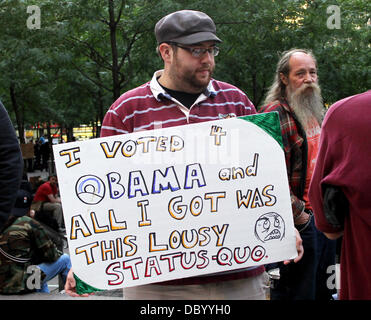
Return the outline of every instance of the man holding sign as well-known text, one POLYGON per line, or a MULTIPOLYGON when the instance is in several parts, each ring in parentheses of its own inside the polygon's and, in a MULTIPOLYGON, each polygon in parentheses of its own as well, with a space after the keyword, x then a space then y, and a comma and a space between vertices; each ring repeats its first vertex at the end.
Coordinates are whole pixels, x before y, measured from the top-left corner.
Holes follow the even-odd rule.
MULTIPOLYGON (((164 63, 164 70, 156 71, 151 81, 122 95, 109 109, 102 124, 101 136, 106 137, 121 134, 183 125, 187 124, 255 114, 255 107, 241 90, 229 84, 211 78, 215 65, 214 57, 220 52, 216 44, 222 42, 216 35, 215 25, 211 18, 202 12, 187 10, 183 10, 166 15, 156 24, 155 33, 158 44, 157 50, 164 63)), ((266 274, 262 265, 220 273, 184 278, 153 284, 124 288, 124 299, 265 299, 266 274)), ((222 226, 213 229, 218 241, 222 241, 227 229, 222 226)), ((216 127, 210 134, 215 136, 215 144, 224 132, 216 127)), ((65 291, 73 295, 74 280, 71 276, 65 291)), ((183 219, 178 212, 172 211, 169 203, 169 211, 174 219, 183 219)), ((297 246, 299 255, 295 260, 300 259, 302 254, 301 240, 298 238, 297 246)), ((205 199, 211 200, 216 198, 215 194, 205 194, 205 199)), ((151 249, 155 247, 155 237, 151 240, 151 249)), ((193 167, 193 173, 202 172, 193 167)), ((164 148, 164 144, 160 143, 157 148, 164 148)), ((111 149, 107 147, 107 153, 113 153, 111 149)), ((166 173, 171 172, 172 167, 168 167, 166 173)), ((200 236, 204 231, 201 227, 199 231, 200 236)))

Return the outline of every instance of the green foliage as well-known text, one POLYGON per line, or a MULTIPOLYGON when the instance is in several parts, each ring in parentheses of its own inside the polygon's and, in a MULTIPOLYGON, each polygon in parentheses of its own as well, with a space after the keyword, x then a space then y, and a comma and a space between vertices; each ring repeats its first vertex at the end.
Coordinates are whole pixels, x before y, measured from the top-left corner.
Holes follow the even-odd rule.
POLYGON ((244 90, 256 106, 260 105, 267 89, 271 84, 280 52, 296 47, 311 49, 317 58, 320 80, 325 102, 329 104, 346 96, 365 91, 370 88, 370 16, 366 13, 370 12, 370 1, 333 1, 331 5, 338 5, 340 11, 341 29, 329 29, 326 22, 332 15, 327 13, 327 9, 330 5, 328 1, 282 0, 283 1, 261 0, 262 1, 228 1, 231 9, 215 20, 220 22, 218 30, 224 40, 223 49, 219 59, 217 77, 235 84, 244 90))
POLYGON ((67 127, 101 120, 106 110, 120 94, 149 80, 155 70, 162 68, 162 62, 155 52, 156 43, 153 31, 155 23, 164 15, 180 9, 200 10, 210 15, 216 23, 218 35, 223 41, 220 55, 216 58, 217 66, 214 78, 232 83, 244 90, 256 106, 262 105, 267 88, 271 84, 280 52, 294 47, 311 49, 317 58, 321 85, 325 102, 329 104, 344 97, 370 89, 370 10, 371 2, 366 0, 311 1, 307 0, 237 0, 219 1, 201 0, 197 1, 185 0, 172 1, 168 0, 55 0, 3 0, 0 4, 0 97, 19 128, 40 121, 55 121, 67 127), (41 13, 41 29, 27 29, 26 21, 31 16, 26 10, 29 5, 39 5, 41 13), (326 11, 330 5, 336 5, 340 10, 341 25, 339 29, 329 29, 327 24, 331 14, 326 11))

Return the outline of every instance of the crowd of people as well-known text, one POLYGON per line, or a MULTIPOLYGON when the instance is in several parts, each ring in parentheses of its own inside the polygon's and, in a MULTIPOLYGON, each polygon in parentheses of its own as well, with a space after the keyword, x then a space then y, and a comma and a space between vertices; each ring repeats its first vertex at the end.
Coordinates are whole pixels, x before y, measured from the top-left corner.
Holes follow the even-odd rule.
POLYGON ((64 224, 56 176, 50 176, 47 182, 43 183, 34 190, 27 178, 27 173, 37 169, 48 169, 47 164, 49 156, 48 144, 43 137, 38 144, 30 146, 36 149, 40 146, 41 152, 36 152, 36 162, 30 161, 28 157, 23 157, 24 153, 18 141, 16 133, 5 108, 0 101, 0 121, 2 130, 0 130, 0 188, 1 192, 0 201, 0 294, 21 294, 35 291, 49 293, 48 281, 60 274, 63 284, 66 280, 67 274, 71 267, 70 255, 63 253, 64 224))
MULTIPOLYGON (((219 119, 229 116, 243 116, 266 112, 278 112, 288 177, 298 256, 294 261, 286 261, 264 266, 253 267, 199 277, 194 277, 128 288, 124 288, 124 299, 162 299, 225 299, 266 300, 267 271, 279 268, 279 278, 270 293, 270 300, 331 300, 335 291, 328 286, 328 268, 335 265, 338 245, 342 243, 340 256, 341 274, 340 299, 371 299, 371 277, 367 269, 370 248, 363 245, 371 236, 370 201, 367 192, 371 177, 367 162, 371 147, 366 131, 371 121, 367 108, 371 108, 371 90, 336 102, 326 113, 318 78, 318 64, 313 53, 305 49, 291 49, 283 53, 278 62, 273 82, 269 89, 263 106, 255 107, 243 91, 235 86, 212 78, 221 40, 216 34, 215 24, 209 16, 199 11, 182 10, 167 15, 157 22, 154 29, 157 42, 157 52, 163 62, 163 69, 156 71, 150 81, 121 95, 107 111, 101 130, 102 137, 153 129, 161 121, 162 128, 219 119), (344 238, 342 242, 336 240, 340 237, 344 238)), ((27 289, 27 274, 24 270, 31 263, 37 266, 45 276, 40 290, 45 291, 45 282, 58 271, 64 277, 66 293, 76 297, 76 284, 68 256, 62 255, 34 217, 34 211, 48 211, 57 223, 58 232, 63 232, 63 213, 57 187, 57 176, 52 176, 38 189, 32 202, 27 195, 18 192, 16 206, 14 202, 19 184, 22 161, 14 132, 2 106, 2 120, 10 131, 5 139, 10 143, 1 145, 0 164, 4 162, 3 153, 16 159, 8 167, 14 174, 0 173, 0 183, 5 191, 0 199, 0 293, 12 293, 10 273, 24 272, 14 287, 21 292, 27 289), (18 234, 26 236, 32 232, 37 243, 26 243, 18 234), (21 204, 24 209, 21 215, 18 209, 21 204), (12 257, 24 261, 17 263, 12 257), (20 248, 20 243, 28 249, 20 248), (36 251, 37 260, 33 260, 36 251)))

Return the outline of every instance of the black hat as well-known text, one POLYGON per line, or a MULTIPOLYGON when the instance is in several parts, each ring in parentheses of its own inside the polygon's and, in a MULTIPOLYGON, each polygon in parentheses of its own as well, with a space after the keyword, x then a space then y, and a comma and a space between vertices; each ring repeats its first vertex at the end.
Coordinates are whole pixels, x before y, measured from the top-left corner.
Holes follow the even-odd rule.
POLYGON ((32 201, 32 196, 28 191, 21 189, 17 190, 17 195, 15 204, 12 210, 12 215, 17 216, 22 216, 26 215, 29 211, 32 201))
POLYGON ((157 23, 155 27, 155 34, 158 44, 165 42, 173 42, 186 45, 194 44, 206 41, 213 41, 222 42, 216 35, 216 27, 212 19, 204 13, 198 11, 188 10, 182 10, 170 14, 164 17, 159 21, 157 23))

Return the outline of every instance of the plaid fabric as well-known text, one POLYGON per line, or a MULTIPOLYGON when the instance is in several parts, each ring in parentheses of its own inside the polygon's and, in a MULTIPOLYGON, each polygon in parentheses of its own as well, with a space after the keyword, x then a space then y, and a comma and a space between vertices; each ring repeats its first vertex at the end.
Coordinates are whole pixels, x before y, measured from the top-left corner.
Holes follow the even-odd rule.
POLYGON ((290 191, 294 220, 302 213, 305 208, 305 202, 303 199, 307 167, 307 155, 308 151, 306 137, 304 130, 298 121, 295 117, 288 104, 287 101, 278 101, 278 100, 262 107, 259 111, 259 113, 275 111, 279 113, 279 117, 281 125, 281 130, 284 148, 290 191))

